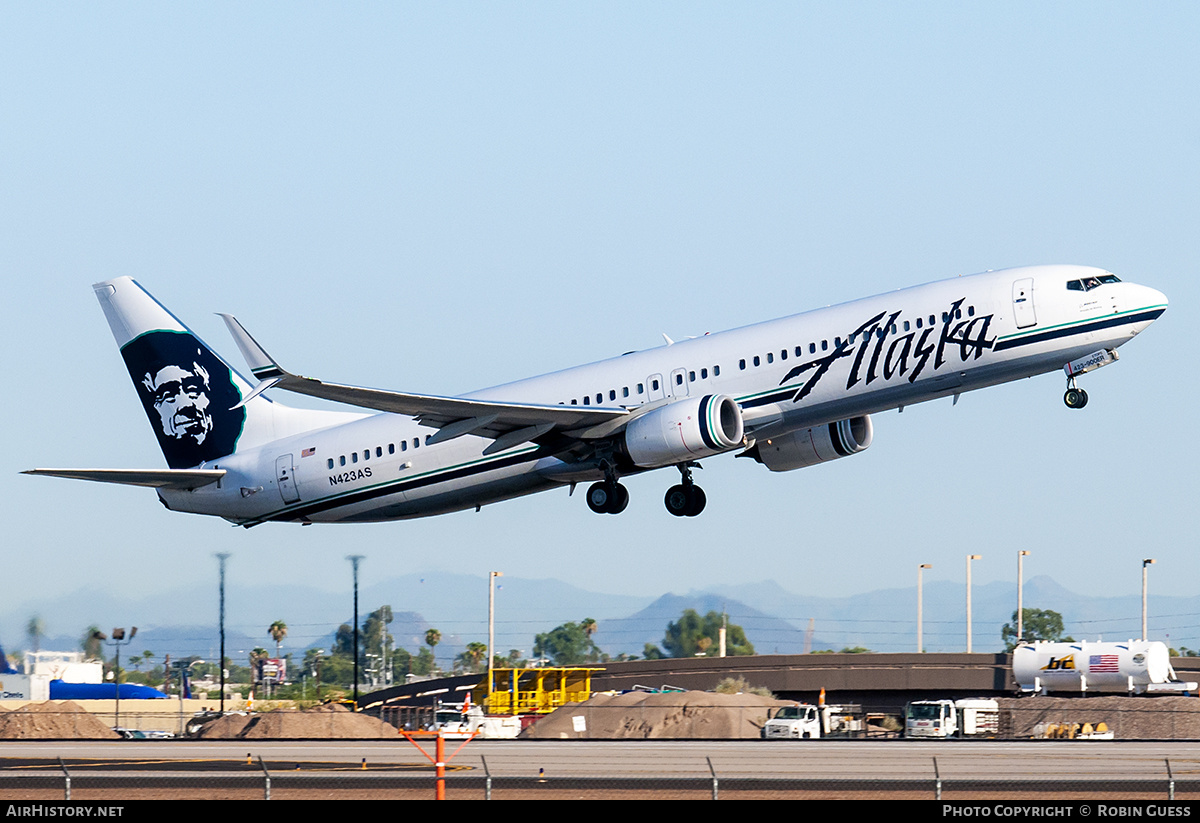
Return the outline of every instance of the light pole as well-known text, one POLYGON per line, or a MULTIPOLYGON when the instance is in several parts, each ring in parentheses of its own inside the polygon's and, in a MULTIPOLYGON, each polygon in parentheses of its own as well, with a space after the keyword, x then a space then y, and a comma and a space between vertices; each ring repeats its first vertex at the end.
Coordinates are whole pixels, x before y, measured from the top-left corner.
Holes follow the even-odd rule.
POLYGON ((185 683, 190 683, 191 667, 204 662, 201 658, 190 658, 173 662, 170 666, 179 672, 179 737, 183 738, 185 733, 183 701, 185 696, 185 683))
POLYGON ((966 629, 967 653, 972 653, 972 617, 971 594, 971 561, 981 559, 981 555, 972 554, 967 556, 966 561, 966 629))
POLYGON ((1142 561, 1142 590, 1141 637, 1142 641, 1146 641, 1147 637, 1147 569, 1148 565, 1156 563, 1156 560, 1147 558, 1142 561))
POLYGON ((120 647, 131 643, 137 632, 136 626, 131 629, 127 639, 124 628, 113 628, 111 640, 99 630, 93 632, 92 637, 104 643, 115 648, 114 686, 115 690, 115 711, 114 726, 120 728, 119 714, 120 698, 120 647))
POLYGON ((932 564, 922 564, 918 566, 918 587, 917 618, 917 639, 918 653, 924 653, 923 642, 923 570, 932 568, 932 564))
POLYGON ((354 711, 358 712, 359 694, 359 671, 358 648, 359 635, 358 616, 358 575, 359 563, 364 557, 360 555, 346 556, 352 562, 353 578, 353 626, 354 686, 353 690, 354 698, 354 711))
POLYGON ((228 553, 218 553, 214 555, 219 559, 219 618, 220 654, 218 663, 220 679, 220 711, 223 716, 226 695, 225 668, 225 580, 226 562, 231 555, 228 553))
POLYGON ((1018 587, 1017 630, 1016 643, 1019 644, 1024 639, 1023 628, 1023 558, 1031 553, 1026 550, 1019 550, 1018 555, 1018 587))
POLYGON ((484 707, 486 711, 490 711, 490 698, 493 689, 494 667, 494 598, 496 586, 496 579, 504 574, 498 571, 489 572, 488 629, 487 670, 487 680, 486 699, 489 705, 484 707))

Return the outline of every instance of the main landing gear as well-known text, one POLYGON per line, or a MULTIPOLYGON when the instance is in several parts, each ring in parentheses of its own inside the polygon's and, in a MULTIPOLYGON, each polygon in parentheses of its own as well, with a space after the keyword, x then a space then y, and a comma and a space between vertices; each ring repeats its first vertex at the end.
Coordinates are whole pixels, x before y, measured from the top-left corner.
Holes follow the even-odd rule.
POLYGON ((1074 377, 1069 377, 1067 390, 1064 395, 1064 403, 1068 408, 1077 409, 1081 409, 1086 406, 1088 400, 1088 396, 1086 391, 1077 387, 1075 381, 1074 377))
POLYGON ((682 483, 671 487, 666 493, 664 503, 669 513, 675 516, 683 516, 694 517, 702 512, 706 504, 706 496, 702 489, 694 484, 690 470, 692 466, 699 467, 699 463, 685 463, 678 467, 682 476, 682 483))
POLYGON ((589 487, 586 497, 589 508, 597 514, 618 514, 625 510, 629 502, 629 495, 627 489, 617 481, 617 475, 615 469, 610 461, 604 460, 601 464, 605 474, 605 480, 595 483, 589 487))
POLYGON ((598 514, 618 514, 625 510, 629 502, 629 493, 625 487, 614 479, 594 483, 587 491, 587 504, 592 511, 598 514))
MULTIPOLYGON (((693 517, 701 513, 706 505, 706 496, 702 489, 694 484, 691 473, 691 467, 700 468, 699 464, 693 462, 678 466, 682 476, 682 482, 670 488, 665 495, 664 502, 667 509, 672 515, 682 517, 693 517)), ((592 484, 587 491, 586 498, 589 509, 598 514, 619 514, 625 510, 629 502, 629 494, 626 488, 618 482, 616 472, 609 466, 605 466, 606 479, 592 484)))

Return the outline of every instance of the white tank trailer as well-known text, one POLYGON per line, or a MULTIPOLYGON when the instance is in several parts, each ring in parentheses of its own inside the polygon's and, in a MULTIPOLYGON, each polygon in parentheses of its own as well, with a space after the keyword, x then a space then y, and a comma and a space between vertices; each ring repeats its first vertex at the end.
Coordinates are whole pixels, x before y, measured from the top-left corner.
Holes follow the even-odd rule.
POLYGON ((1036 642, 1017 646, 1013 653, 1013 673, 1019 689, 1026 693, 1071 692, 1114 692, 1135 694, 1154 693, 1178 694, 1197 691, 1197 682, 1180 682, 1170 664, 1169 649, 1163 642, 1131 640, 1124 642, 1036 642))

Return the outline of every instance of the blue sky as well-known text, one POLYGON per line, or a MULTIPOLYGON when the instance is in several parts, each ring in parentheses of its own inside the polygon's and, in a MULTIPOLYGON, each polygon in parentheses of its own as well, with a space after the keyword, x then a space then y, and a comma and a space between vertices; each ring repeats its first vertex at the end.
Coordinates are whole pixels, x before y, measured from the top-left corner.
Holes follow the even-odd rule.
POLYGON ((557 578, 585 588, 641 595, 771 579, 790 591, 839 595, 914 582, 918 563, 933 563, 926 580, 963 580, 964 555, 976 552, 975 581, 1013 580, 1017 548, 1032 550, 1026 568, 1079 592, 1137 593, 1142 557, 1158 557, 1151 585, 1163 594, 1192 595, 1200 570, 1192 521, 1197 445, 1190 428, 1200 212, 1200 11, 1192 4, 1021 3, 181 4, 0 4, 0 261, 7 285, 3 367, 4 599, 36 610, 39 598, 88 588, 120 594, 216 581, 215 551, 232 551, 231 576, 349 590, 348 554, 365 554, 364 581, 431 568, 557 578), (1067 411, 1056 374, 878 416, 873 448, 850 460, 782 475, 728 456, 708 460, 699 476, 710 504, 699 519, 670 518, 660 502, 673 471, 630 478, 631 506, 621 517, 597 517, 564 490, 448 517, 384 525, 235 529, 222 521, 167 513, 147 491, 18 476, 32 466, 160 467, 159 455, 89 284, 130 274, 241 368, 242 363, 214 311, 234 312, 289 367, 332 380, 421 392, 458 393, 682 338, 945 277, 1007 266, 1049 262, 1091 263, 1166 292, 1172 308, 1147 334, 1123 349, 1121 362, 1086 378, 1088 409, 1067 411))

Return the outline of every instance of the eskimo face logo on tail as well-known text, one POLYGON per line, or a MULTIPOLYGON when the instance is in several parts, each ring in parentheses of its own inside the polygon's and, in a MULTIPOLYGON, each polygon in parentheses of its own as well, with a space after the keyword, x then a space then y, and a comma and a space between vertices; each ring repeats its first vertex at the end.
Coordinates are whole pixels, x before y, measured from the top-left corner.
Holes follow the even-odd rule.
POLYGON ((122 355, 170 468, 188 468, 231 454, 242 431, 246 413, 244 408, 232 409, 241 399, 228 367, 192 335, 185 332, 153 331, 136 338, 122 349, 122 355))

